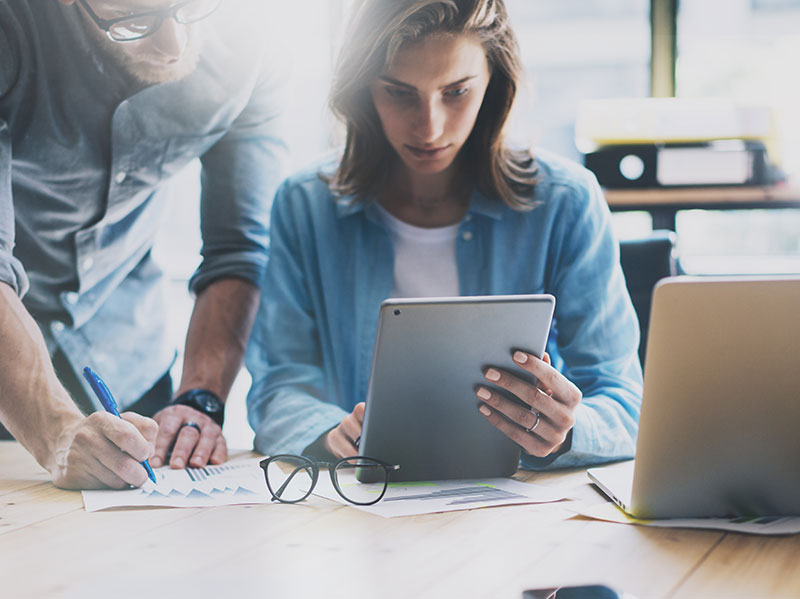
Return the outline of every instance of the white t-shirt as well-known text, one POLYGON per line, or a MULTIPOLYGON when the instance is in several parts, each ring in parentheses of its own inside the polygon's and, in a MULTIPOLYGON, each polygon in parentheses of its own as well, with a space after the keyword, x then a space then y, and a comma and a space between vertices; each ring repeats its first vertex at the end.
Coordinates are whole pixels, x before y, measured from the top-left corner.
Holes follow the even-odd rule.
POLYGON ((394 248, 394 276, 391 297, 422 297, 455 296, 459 295, 459 286, 455 248, 459 224, 433 228, 423 228, 411 225, 399 220, 378 204, 379 210, 390 233, 394 248))

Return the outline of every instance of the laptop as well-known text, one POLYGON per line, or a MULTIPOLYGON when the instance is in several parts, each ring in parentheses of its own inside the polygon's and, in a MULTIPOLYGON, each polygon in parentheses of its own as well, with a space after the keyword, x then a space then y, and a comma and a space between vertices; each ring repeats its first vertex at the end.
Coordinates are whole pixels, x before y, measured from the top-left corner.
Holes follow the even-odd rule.
POLYGON ((401 465, 392 475, 392 481, 411 481, 506 477, 517 472, 521 447, 490 423, 478 410, 481 401, 474 395, 478 384, 493 387, 481 374, 490 365, 510 371, 524 378, 528 374, 511 360, 513 350, 520 349, 541 357, 544 352, 555 304, 554 296, 543 294, 404 299, 388 299, 381 304, 366 401, 366 407, 358 454, 401 465))
POLYGON ((635 461, 588 470, 589 478, 610 498, 632 516, 643 519, 777 515, 800 515, 800 277, 675 277, 662 280, 654 290, 645 366, 643 400, 635 461))

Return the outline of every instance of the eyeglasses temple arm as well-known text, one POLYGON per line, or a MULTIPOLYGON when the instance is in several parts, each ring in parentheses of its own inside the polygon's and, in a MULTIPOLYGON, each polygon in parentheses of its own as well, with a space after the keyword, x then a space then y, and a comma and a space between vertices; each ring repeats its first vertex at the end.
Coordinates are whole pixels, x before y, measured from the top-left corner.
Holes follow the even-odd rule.
POLYGON ((300 471, 309 467, 306 465, 304 466, 299 466, 295 468, 287 478, 286 480, 277 491, 276 490, 273 494, 275 498, 280 498, 285 490, 287 486, 293 479, 296 474, 300 471))

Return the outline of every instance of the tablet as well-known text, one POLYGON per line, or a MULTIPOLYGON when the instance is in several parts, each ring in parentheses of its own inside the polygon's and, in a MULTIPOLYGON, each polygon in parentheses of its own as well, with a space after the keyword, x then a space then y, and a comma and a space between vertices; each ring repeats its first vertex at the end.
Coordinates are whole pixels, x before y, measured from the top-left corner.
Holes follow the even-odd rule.
POLYGON ((542 294, 435 298, 389 299, 381 304, 371 368, 359 454, 401 465, 391 480, 403 481, 501 477, 511 476, 517 470, 521 448, 486 420, 478 410, 481 401, 474 394, 479 385, 493 386, 482 377, 487 366, 499 367, 524 377, 527 373, 512 362, 513 351, 519 349, 541 357, 544 352, 555 304, 554 296, 542 294))

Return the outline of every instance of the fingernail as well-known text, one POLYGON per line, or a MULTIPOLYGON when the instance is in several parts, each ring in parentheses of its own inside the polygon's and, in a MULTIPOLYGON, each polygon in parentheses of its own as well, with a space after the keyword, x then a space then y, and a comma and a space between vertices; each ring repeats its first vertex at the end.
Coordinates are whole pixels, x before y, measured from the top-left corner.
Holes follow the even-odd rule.
POLYGON ((184 468, 185 464, 182 458, 177 458, 172 461, 172 464, 177 468, 184 468))
POLYGON ((482 404, 479 408, 479 410, 484 416, 488 416, 491 414, 491 410, 486 406, 482 404))
POLYGON ((487 370, 485 374, 485 378, 491 381, 498 381, 500 378, 500 373, 496 370, 492 368, 491 368, 487 370))
POLYGON ((528 356, 524 353, 520 351, 516 351, 513 355, 513 359, 517 362, 523 364, 528 361, 528 356))
POLYGON ((154 457, 150 459, 150 463, 152 467, 159 467, 163 464, 159 458, 154 457))
POLYGON ((491 397, 491 393, 485 388, 484 387, 480 387, 477 392, 477 396, 483 400, 487 400, 491 397))

